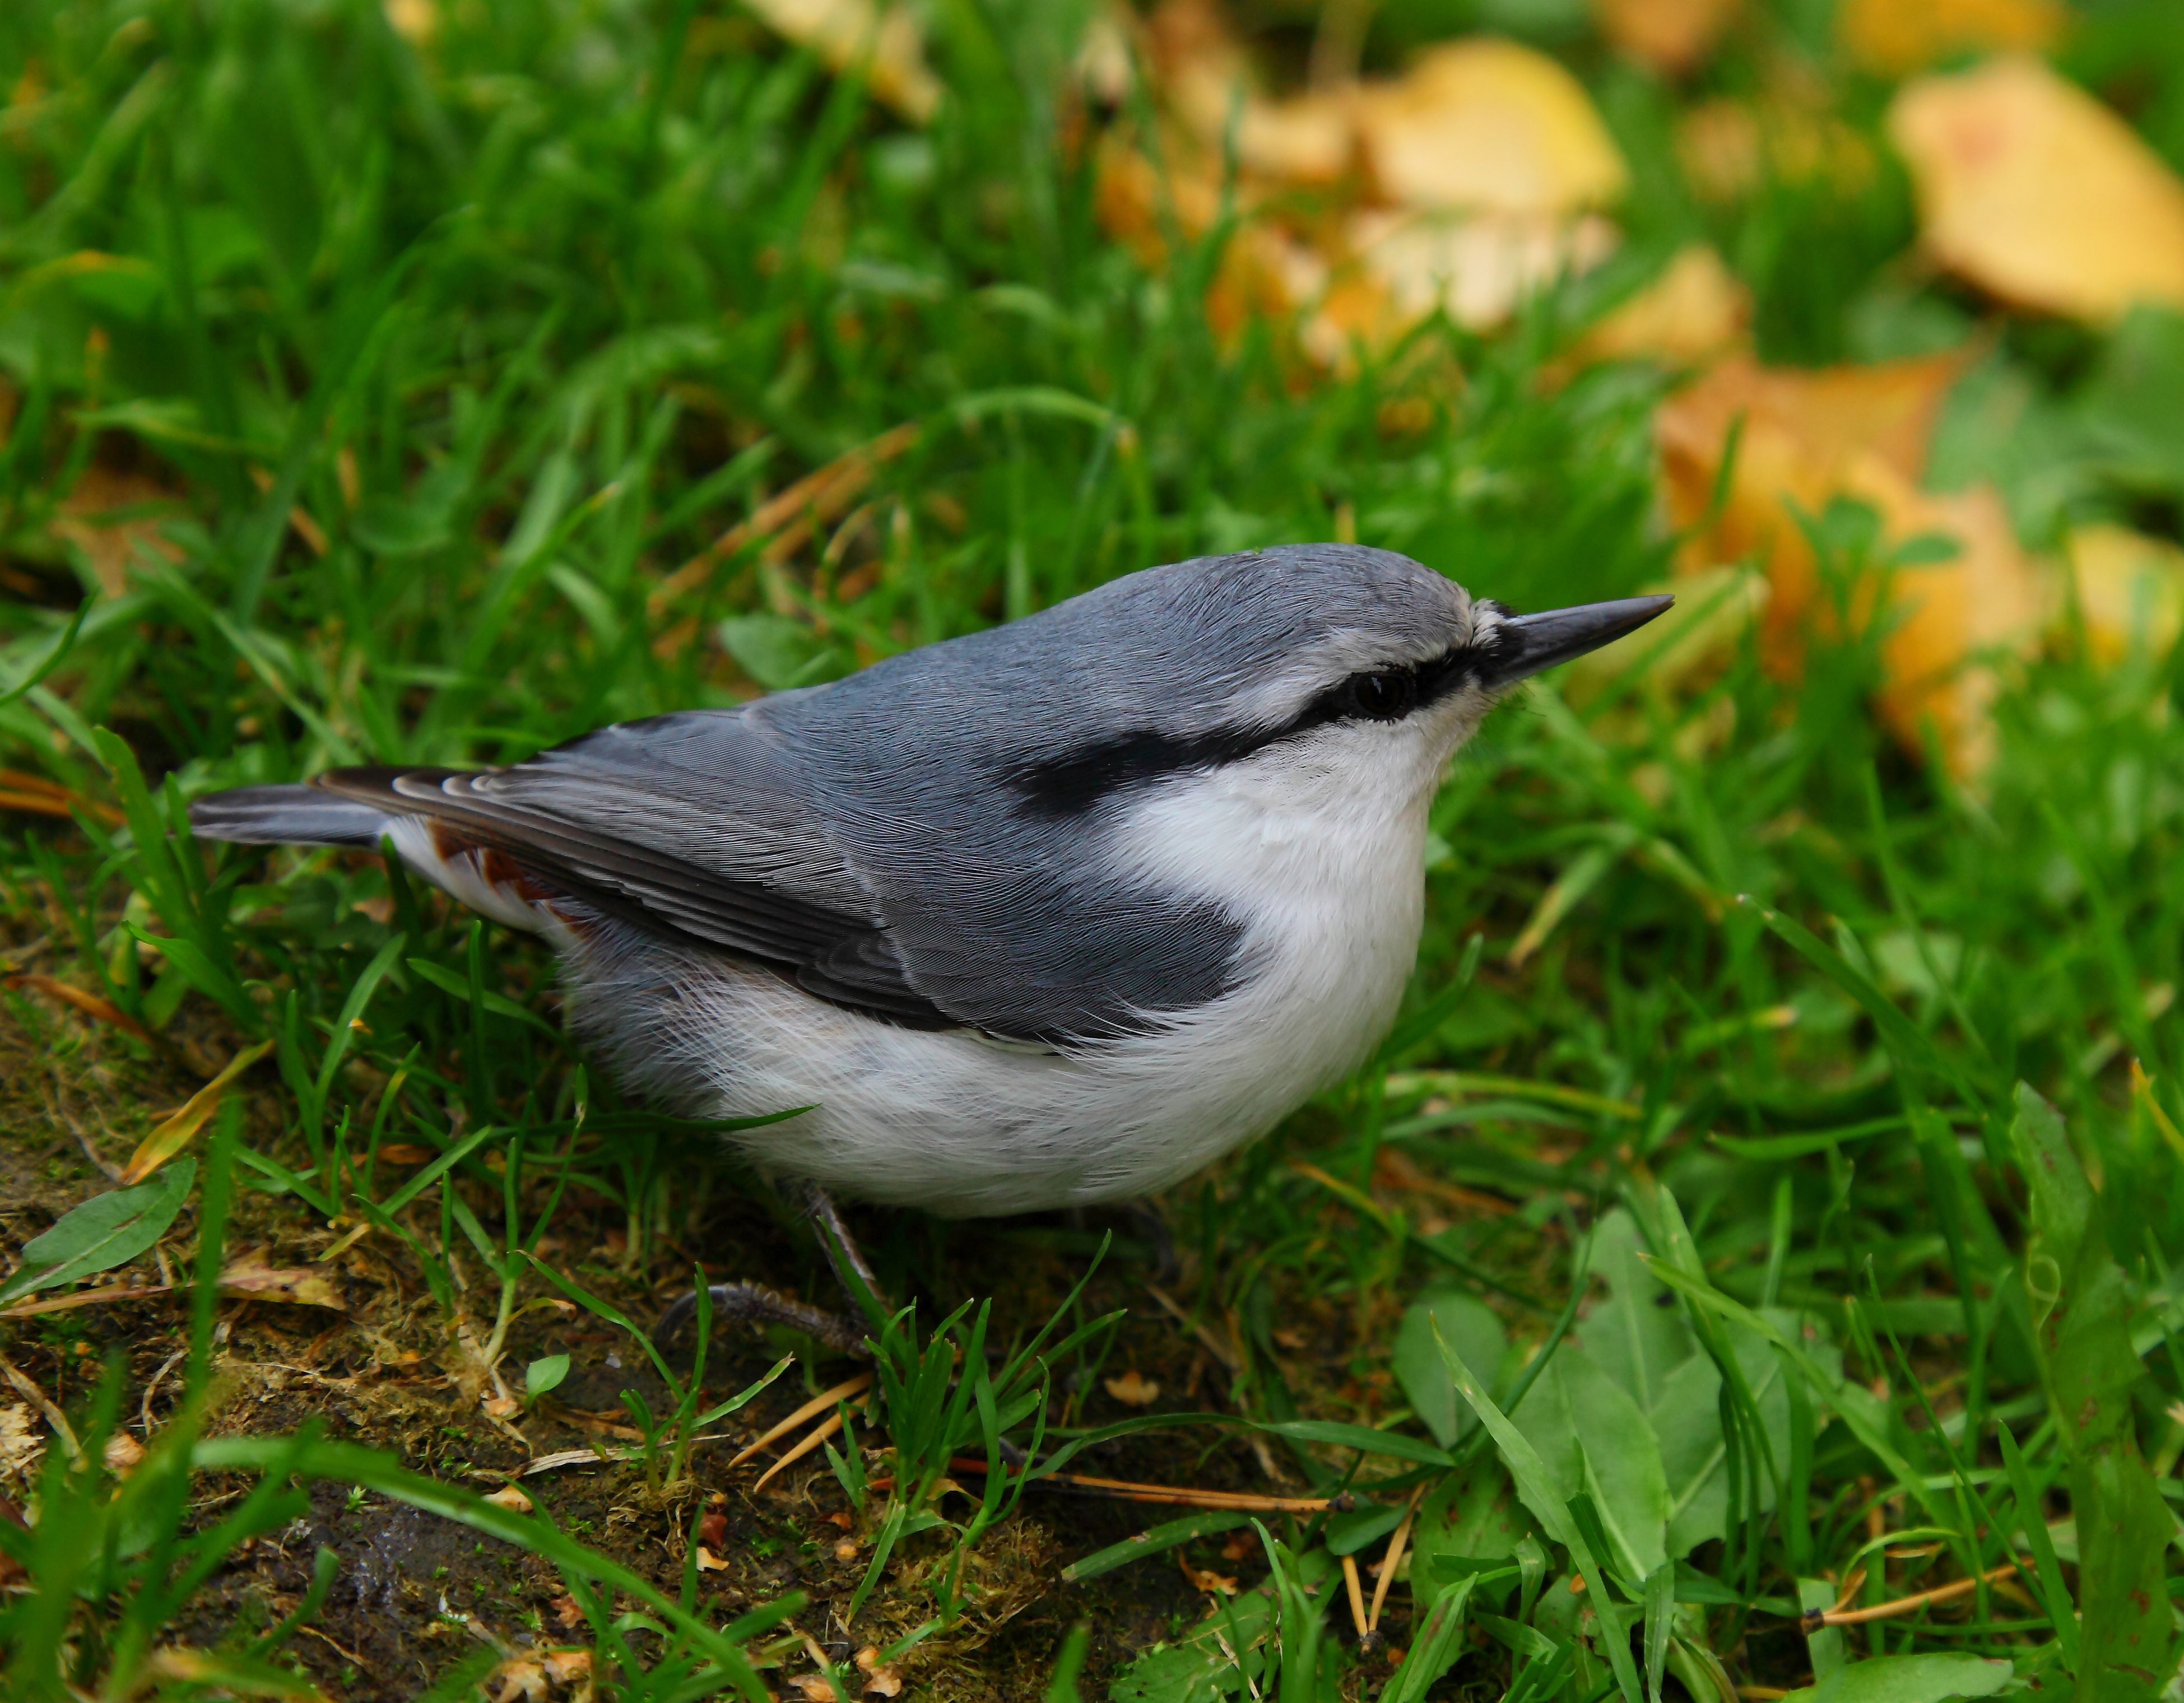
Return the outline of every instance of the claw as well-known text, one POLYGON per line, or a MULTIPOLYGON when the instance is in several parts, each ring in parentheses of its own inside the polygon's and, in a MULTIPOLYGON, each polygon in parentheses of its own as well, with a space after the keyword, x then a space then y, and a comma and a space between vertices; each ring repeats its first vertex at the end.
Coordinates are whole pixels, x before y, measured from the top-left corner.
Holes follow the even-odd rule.
MULTIPOLYGON (((739 1282, 710 1286, 706 1291, 716 1315, 750 1322, 779 1323, 809 1335, 843 1352, 860 1357, 868 1355, 863 1329, 841 1316, 788 1298, 755 1283, 739 1282)), ((655 1345, 664 1346, 679 1333, 696 1309, 697 1292, 690 1291, 677 1297, 664 1311, 649 1334, 655 1345)))

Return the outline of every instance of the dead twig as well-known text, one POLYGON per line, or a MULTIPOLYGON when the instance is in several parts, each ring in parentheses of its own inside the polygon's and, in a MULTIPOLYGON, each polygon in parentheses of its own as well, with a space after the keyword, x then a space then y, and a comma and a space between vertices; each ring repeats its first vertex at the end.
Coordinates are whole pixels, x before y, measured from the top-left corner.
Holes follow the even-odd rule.
POLYGON ((751 1455, 833 1406, 838 1402, 862 1393, 873 1382, 872 1371, 860 1372, 816 1396, 757 1438, 729 1461, 730 1467, 740 1466, 751 1455))
POLYGON ((0 1320, 10 1320, 65 1311, 93 1305, 170 1293, 171 1286, 166 1283, 149 1284, 114 1283, 93 1289, 74 1292, 64 1295, 15 1304, 0 1310, 0 1320))
POLYGON ((1368 1633, 1376 1632, 1386 1596, 1402 1559, 1418 1506, 1426 1489, 1425 1485, 1416 1486, 1392 1537, 1379 1570, 1371 1602, 1366 1629, 1368 1633))
POLYGON ((1907 1615, 1930 1606, 1952 1600, 1975 1591, 1979 1587, 2017 1574, 2021 1564, 2013 1561, 1974 1578, 1954 1581, 1912 1595, 1858 1609, 1836 1608, 1808 1613, 1803 1618, 1808 1628, 1855 1624, 1907 1615))
POLYGON ((922 429, 915 421, 898 426, 791 484, 668 576, 650 593, 647 608, 655 616, 679 597, 702 586, 718 565, 757 539, 769 539, 768 556, 783 560, 810 537, 816 523, 832 521, 861 493, 879 466, 901 454, 916 442, 922 429))

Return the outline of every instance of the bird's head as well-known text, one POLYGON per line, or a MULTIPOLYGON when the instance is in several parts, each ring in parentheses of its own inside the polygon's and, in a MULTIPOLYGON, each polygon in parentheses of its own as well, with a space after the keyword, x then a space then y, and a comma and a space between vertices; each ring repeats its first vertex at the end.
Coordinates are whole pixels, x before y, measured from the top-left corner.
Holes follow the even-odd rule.
POLYGON ((1028 812, 1067 817, 1122 802, 1165 779, 1222 771, 1290 793, 1410 800, 1430 793, 1449 757, 1498 698, 1518 681, 1632 632, 1670 605, 1667 596, 1631 598, 1518 615, 1400 554, 1353 546, 1309 544, 1190 561, 1128 576, 1010 628, 1011 652, 1046 658, 1053 693, 1048 713, 1025 718, 1022 737, 1008 740, 1007 777, 1028 812))

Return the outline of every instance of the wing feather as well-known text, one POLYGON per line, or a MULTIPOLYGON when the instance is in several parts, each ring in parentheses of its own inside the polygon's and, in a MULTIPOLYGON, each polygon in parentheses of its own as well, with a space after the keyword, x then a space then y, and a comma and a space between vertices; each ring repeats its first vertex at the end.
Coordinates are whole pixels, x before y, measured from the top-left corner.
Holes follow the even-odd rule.
POLYGON ((760 962, 786 975, 818 998, 912 1027, 957 1027, 962 1022, 914 986, 872 893, 813 824, 781 798, 779 775, 764 776, 753 810, 737 811, 733 774, 680 776, 672 766, 600 761, 585 753, 594 737, 504 771, 353 767, 324 773, 311 784, 339 798, 439 822, 461 838, 500 852, 538 879, 603 911, 666 935, 760 962))

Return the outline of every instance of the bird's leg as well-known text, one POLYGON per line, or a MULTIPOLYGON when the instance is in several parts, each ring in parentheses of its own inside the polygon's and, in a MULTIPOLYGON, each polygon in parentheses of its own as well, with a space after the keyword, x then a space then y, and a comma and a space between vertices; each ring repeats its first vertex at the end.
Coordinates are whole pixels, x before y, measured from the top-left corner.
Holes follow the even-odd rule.
MULTIPOLYGON (((850 1355, 866 1357, 867 1327, 851 1317, 788 1299, 755 1282, 738 1282, 710 1286, 706 1292, 716 1316, 758 1323, 777 1323, 803 1333, 850 1355)), ((886 1301, 877 1279, 831 1198, 816 1183, 794 1184, 794 1200, 807 1217, 841 1288, 875 1331, 886 1316, 886 1301)), ((698 1297, 694 1291, 680 1295, 664 1312, 650 1333, 655 1343, 664 1344, 681 1331, 695 1311, 698 1297)))
POLYGON ((815 1182, 798 1183, 799 1204, 809 1220, 841 1288, 877 1333, 892 1311, 880 1284, 830 1196, 815 1182))
POLYGON ((1119 1210, 1128 1223, 1139 1231, 1150 1246, 1156 1276, 1165 1281, 1174 1277, 1181 1270, 1174 1238, 1164 1216, 1149 1201, 1140 1199, 1125 1203, 1119 1210))

